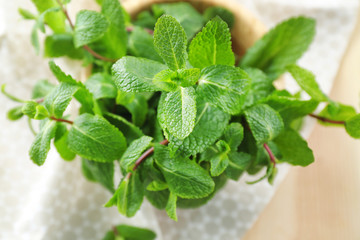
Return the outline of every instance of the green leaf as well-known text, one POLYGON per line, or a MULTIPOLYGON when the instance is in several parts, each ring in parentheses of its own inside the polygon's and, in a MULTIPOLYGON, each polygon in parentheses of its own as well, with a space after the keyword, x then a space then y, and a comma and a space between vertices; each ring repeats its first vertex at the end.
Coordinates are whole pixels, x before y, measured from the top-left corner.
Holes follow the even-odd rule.
POLYGON ((133 141, 126 150, 123 155, 120 161, 120 166, 124 173, 128 172, 132 170, 136 161, 141 155, 145 150, 147 150, 150 145, 153 138, 147 136, 143 136, 143 137, 133 141))
POLYGON ((188 159, 177 156, 171 156, 169 149, 167 147, 157 144, 159 145, 155 145, 155 159, 157 164, 163 173, 170 190, 172 193, 183 198, 200 198, 208 196, 214 189, 214 182, 206 171, 193 161, 191 161, 188 159))
POLYGON ((228 144, 225 141, 221 140, 216 144, 217 148, 215 151, 215 155, 210 158, 211 167, 210 170, 211 176, 218 176, 224 172, 227 167, 229 163, 228 153, 230 152, 230 148, 228 144))
POLYGON ((131 226, 123 224, 116 226, 117 231, 121 237, 124 237, 125 239, 132 240, 153 240, 156 238, 156 234, 152 231, 148 229, 131 226))
POLYGON ((167 213, 168 216, 175 221, 179 220, 177 218, 176 209, 177 195, 171 192, 170 193, 169 199, 168 201, 165 209, 167 213))
POLYGON ((231 179, 235 181, 237 181, 250 164, 253 157, 249 154, 244 152, 232 152, 228 154, 229 160, 228 166, 225 171, 226 176, 231 179))
POLYGON ((44 104, 50 115, 54 115, 57 118, 61 118, 63 114, 70 102, 73 96, 79 88, 77 85, 70 84, 70 83, 63 82, 58 85, 46 96, 44 100, 44 104))
MULTIPOLYGON (((65 32, 66 27, 65 22, 65 16, 62 12, 58 11, 60 12, 52 12, 48 14, 46 14, 45 19, 45 21, 50 28, 56 33, 61 33, 65 32)), ((32 0, 36 7, 39 12, 42 13, 49 9, 54 8, 59 6, 56 0, 32 0)))
POLYGON ((101 13, 106 17, 109 23, 108 29, 103 38, 102 41, 106 50, 105 55, 110 58, 117 59, 121 58, 126 54, 127 44, 127 33, 125 27, 125 21, 123 11, 119 1, 117 0, 103 0, 102 5, 101 13))
POLYGON ((149 183, 151 184, 147 185, 146 190, 151 191, 161 191, 167 189, 168 189, 168 187, 167 183, 157 180, 155 180, 151 182, 149 183))
POLYGON ((157 12, 159 12, 159 16, 164 14, 164 13, 173 17, 179 22, 184 29, 186 34, 188 38, 188 40, 192 38, 196 33, 200 31, 203 26, 204 22, 204 19, 200 13, 190 4, 186 2, 177 2, 179 3, 175 3, 161 4, 153 5, 153 11, 155 10, 154 7, 155 5, 157 9, 157 12))
POLYGON ((38 17, 34 15, 34 14, 27 10, 22 8, 18 8, 18 11, 19 13, 24 19, 29 20, 36 20, 37 18, 38 17))
POLYGON ((196 112, 196 108, 195 91, 193 87, 184 88, 182 87, 177 91, 168 93, 165 99, 164 112, 166 129, 173 135, 179 139, 183 139, 189 135, 192 131, 195 125, 196 112))
POLYGON ((117 95, 117 90, 115 85, 110 75, 103 73, 95 73, 89 77, 85 83, 85 85, 93 95, 95 99, 108 98, 115 98, 117 95))
POLYGON ((308 146, 307 142, 295 131, 291 129, 286 129, 273 140, 276 144, 282 156, 281 161, 287 162, 293 165, 306 166, 314 162, 314 158, 312 150, 308 146))
POLYGON ((239 68, 229 66, 221 65, 214 65, 206 68, 202 70, 197 90, 197 95, 202 97, 215 106, 219 107, 224 111, 231 114, 238 114, 242 109, 246 98, 246 94, 250 87, 250 80, 245 72, 239 68))
POLYGON ((165 189, 167 190, 160 191, 156 191, 156 192, 145 190, 145 195, 147 199, 152 205, 158 209, 165 209, 166 206, 169 198, 169 190, 165 189))
POLYGON ((56 122, 48 119, 46 119, 42 121, 42 126, 40 132, 36 135, 35 139, 30 148, 29 154, 32 161, 36 164, 40 166, 43 165, 46 159, 48 153, 50 149, 50 143, 51 139, 55 137, 56 127, 56 122))
POLYGON ((135 94, 135 95, 131 102, 124 104, 125 108, 131 113, 132 117, 132 122, 137 126, 141 126, 144 124, 148 110, 148 105, 145 97, 141 95, 137 94, 135 94))
POLYGON ((113 193, 115 191, 114 188, 113 177, 114 179, 114 166, 113 162, 107 163, 101 163, 84 159, 82 159, 82 170, 85 176, 92 176, 89 180, 98 182, 111 192, 113 193))
POLYGON ((99 116, 95 116, 85 113, 76 118, 68 135, 68 143, 69 147, 72 151, 80 156, 94 161, 105 162, 110 162, 121 157, 126 148, 126 141, 122 133, 105 119, 99 116))
POLYGON ((179 139, 171 135, 169 136, 170 146, 174 149, 178 149, 186 155, 193 155, 199 153, 203 151, 210 146, 215 143, 216 140, 220 138, 224 131, 227 125, 230 118, 229 114, 225 113, 219 109, 211 106, 202 99, 197 99, 197 113, 195 125, 193 130, 189 136, 182 140, 179 139))
POLYGON ((173 79, 177 77, 177 73, 169 69, 165 69, 167 70, 164 70, 155 75, 153 79, 153 84, 157 86, 160 89, 167 92, 173 92, 178 90, 178 83, 173 80, 173 79))
POLYGON ((142 203, 144 195, 144 189, 142 184, 140 180, 139 174, 137 172, 133 172, 129 180, 126 176, 121 182, 118 189, 117 200, 118 211, 127 217, 130 217, 134 216, 139 209, 142 203))
POLYGON ((286 71, 286 67, 290 64, 294 64, 308 48, 315 34, 315 20, 304 17, 297 17, 295 18, 291 18, 279 24, 267 33, 250 48, 248 50, 242 59, 240 65, 242 67, 252 67, 261 69, 273 80, 277 78, 286 71))
POLYGON ((298 66, 294 64, 292 65, 287 66, 287 69, 302 89, 306 92, 315 100, 320 102, 325 101, 325 102, 329 100, 329 99, 321 90, 315 79, 315 76, 309 71, 298 66))
POLYGON ((76 14, 76 18, 74 34, 74 43, 76 48, 83 46, 96 41, 103 37, 108 28, 108 22, 106 18, 100 13, 94 11, 86 10, 82 10, 76 14))
POLYGON ((233 27, 235 19, 233 13, 227 9, 222 7, 216 6, 215 7, 211 7, 207 8, 203 14, 205 19, 208 21, 212 19, 217 16, 221 18, 224 22, 225 21, 230 29, 233 27))
POLYGON ((49 94, 55 87, 55 85, 51 83, 47 80, 39 80, 35 85, 32 90, 32 99, 35 99, 42 98, 49 94))
POLYGON ((17 106, 19 107, 15 107, 11 109, 7 112, 7 118, 12 121, 15 121, 21 119, 24 114, 22 110, 22 106, 17 106))
POLYGON ((164 61, 171 70, 175 70, 185 68, 186 60, 186 50, 187 40, 185 32, 181 25, 177 22, 175 18, 170 16, 165 15, 159 18, 155 26, 154 35, 154 44, 155 48, 164 61))
POLYGON ((146 58, 152 60, 157 61, 162 63, 163 61, 155 49, 154 44, 154 40, 153 35, 152 35, 145 30, 139 27, 134 27, 134 28, 130 35, 129 36, 128 44, 131 55, 138 57, 146 58))
POLYGON ((345 124, 345 128, 348 134, 352 137, 358 139, 360 138, 360 114, 358 114, 354 116, 347 120, 346 120, 345 124))
POLYGON ((156 18, 149 12, 151 11, 146 10, 144 11, 143 11, 138 14, 137 13, 136 19, 133 23, 134 25, 139 26, 144 28, 153 29, 154 29, 156 22, 156 18))
POLYGON ((71 75, 69 75, 65 74, 58 65, 56 65, 54 61, 49 61, 49 67, 52 72, 57 79, 60 83, 64 82, 65 83, 77 84, 77 81, 74 79, 73 79, 71 75))
POLYGON ((189 87, 195 85, 198 80, 199 80, 200 74, 200 69, 196 68, 191 68, 189 69, 181 69, 177 70, 177 77, 179 82, 180 80, 180 86, 185 87, 189 87))
POLYGON ((58 152, 63 159, 69 161, 73 160, 75 158, 76 154, 72 152, 69 148, 67 143, 68 135, 68 130, 65 124, 63 123, 58 122, 57 125, 58 125, 57 128, 55 136, 54 144, 58 152))
POLYGON ((45 40, 44 52, 44 56, 50 58, 65 56, 76 59, 80 59, 83 58, 84 52, 83 54, 83 49, 76 49, 73 42, 73 35, 68 33, 64 33, 60 34, 55 34, 47 36, 45 40))
MULTIPOLYGON (((319 113, 319 116, 326 118, 330 120, 337 121, 346 121, 353 117, 357 114, 355 109, 351 106, 342 104, 338 104, 338 106, 337 110, 335 114, 331 111, 332 106, 333 105, 329 104, 319 113)), ((330 126, 342 127, 344 126, 340 124, 336 124, 320 121, 318 121, 319 123, 323 125, 330 126)))
POLYGON ((243 140, 244 136, 244 130, 243 126, 239 123, 230 123, 225 130, 224 135, 224 139, 227 143, 229 146, 231 150, 236 151, 239 146, 243 140))
POLYGON ((215 17, 214 19, 207 23, 200 33, 197 34, 195 38, 191 42, 189 49, 189 61, 192 66, 202 69, 203 68, 214 65, 226 65, 233 66, 235 63, 235 59, 233 51, 232 53, 231 40, 231 35, 227 24, 218 17, 215 17))
POLYGON ((155 61, 142 58, 139 58, 128 56, 122 58, 115 63, 112 68, 114 79, 115 84, 119 90, 127 92, 146 92, 159 91, 160 89, 153 84, 152 80, 156 74, 168 67, 160 63, 155 61))
POLYGON ((267 105, 263 104, 259 104, 250 108, 245 111, 245 116, 250 128, 253 135, 255 139, 258 144, 264 143, 273 139, 283 131, 284 126, 283 121, 279 113, 267 105))

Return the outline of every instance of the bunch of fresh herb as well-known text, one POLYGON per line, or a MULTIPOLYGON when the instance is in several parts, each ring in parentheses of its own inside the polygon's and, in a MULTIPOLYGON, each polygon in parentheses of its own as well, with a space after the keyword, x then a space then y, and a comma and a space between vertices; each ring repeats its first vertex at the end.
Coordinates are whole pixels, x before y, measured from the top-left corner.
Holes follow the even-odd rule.
POLYGON ((49 1, 33 0, 39 11, 38 17, 24 10, 19 11, 26 18, 35 20, 31 43, 39 50, 38 32, 50 28, 53 33, 46 35, 44 46, 44 56, 52 58, 64 56, 81 60, 87 65, 92 64, 92 73, 84 84, 67 75, 52 61, 48 65, 60 84, 55 86, 46 81, 39 82, 34 88, 32 100, 18 99, 3 91, 8 97, 23 104, 9 111, 9 119, 16 120, 25 115, 30 119, 40 120, 40 129, 30 150, 30 158, 38 165, 44 164, 52 138, 59 154, 66 160, 73 160, 76 155, 81 156, 83 173, 89 180, 98 182, 113 193, 113 197, 106 203, 106 207, 117 206, 119 212, 128 217, 134 216, 139 209, 145 196, 156 208, 164 209, 172 219, 177 220, 176 207, 199 207, 212 198, 228 179, 237 181, 245 172, 252 175, 266 168, 265 175, 251 184, 267 178, 271 184, 276 174, 276 164, 286 162, 293 165, 306 166, 314 161, 314 156, 306 141, 298 134, 303 118, 307 116, 316 118, 323 124, 344 127, 351 137, 360 138, 360 116, 353 107, 333 102, 320 89, 312 73, 298 66, 296 62, 308 48, 315 34, 315 20, 304 17, 292 18, 277 25, 251 47, 243 57, 233 54, 230 29, 234 22, 232 14, 225 9, 216 7, 207 9, 203 15, 199 13, 188 3, 163 4, 153 5, 152 10, 141 12, 133 22, 117 0, 100 0, 101 12, 82 10, 77 14, 75 24, 71 20, 66 10, 67 0, 49 1), (272 83, 285 72, 289 72, 309 98, 305 100, 284 90, 276 90, 272 83), (78 116, 64 116, 64 112, 72 99, 76 99, 81 105, 78 116), (123 177, 117 188, 114 187, 113 178, 118 163, 123 177), (315 111, 321 101, 327 104, 316 116, 315 111))

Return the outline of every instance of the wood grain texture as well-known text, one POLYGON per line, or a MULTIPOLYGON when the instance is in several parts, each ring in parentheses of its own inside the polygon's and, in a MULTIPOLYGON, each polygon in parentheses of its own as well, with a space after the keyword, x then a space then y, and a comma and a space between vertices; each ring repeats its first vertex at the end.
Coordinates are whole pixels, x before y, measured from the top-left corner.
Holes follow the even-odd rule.
MULTIPOLYGON (((324 127, 317 124, 309 140, 309 144, 315 155, 315 163, 306 168, 294 167, 283 182, 272 200, 253 227, 243 239, 248 240, 311 240, 315 239, 338 240, 360 240, 360 141, 350 138, 343 129, 324 127)), ((356 28, 342 62, 330 96, 335 100, 358 107, 360 96, 360 23, 359 19, 356 28)))

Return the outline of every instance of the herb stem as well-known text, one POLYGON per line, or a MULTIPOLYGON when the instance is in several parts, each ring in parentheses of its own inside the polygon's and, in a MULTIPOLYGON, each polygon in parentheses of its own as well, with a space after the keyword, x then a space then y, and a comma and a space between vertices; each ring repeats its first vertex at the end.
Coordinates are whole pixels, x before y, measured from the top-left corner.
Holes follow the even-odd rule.
MULTIPOLYGON (((149 148, 147 151, 146 151, 136 160, 135 165, 132 170, 135 171, 144 160, 151 155, 154 151, 154 147, 149 148)), ((162 145, 166 145, 170 142, 166 139, 162 141, 159 143, 162 145)), ((128 179, 130 178, 132 173, 130 171, 126 176, 127 180, 128 179)))
POLYGON ((270 160, 272 163, 275 169, 276 163, 276 158, 270 148, 265 142, 263 145, 268 154, 270 158, 270 160))
POLYGON ((314 118, 320 121, 328 123, 337 124, 344 125, 345 123, 345 121, 341 121, 333 120, 323 117, 313 114, 308 114, 309 116, 314 118))
MULTIPOLYGON (((115 62, 118 60, 108 58, 101 55, 97 53, 88 46, 86 45, 82 47, 84 49, 96 58, 97 58, 104 61, 111 62, 115 62)), ((73 31, 75 28, 75 27, 69 15, 67 10, 66 10, 64 6, 61 2, 60 0, 57 0, 57 2, 61 8, 62 11, 66 17, 73 31)))
POLYGON ((69 124, 73 124, 74 122, 69 120, 58 118, 56 118, 52 116, 49 118, 51 119, 58 122, 64 122, 69 124))

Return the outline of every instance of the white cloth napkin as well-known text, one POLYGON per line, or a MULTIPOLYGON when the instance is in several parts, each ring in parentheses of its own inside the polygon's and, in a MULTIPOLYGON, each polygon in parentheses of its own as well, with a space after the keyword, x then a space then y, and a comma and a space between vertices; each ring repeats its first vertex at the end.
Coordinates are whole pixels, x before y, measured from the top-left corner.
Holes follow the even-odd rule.
MULTIPOLYGON (((252 225, 273 195, 276 188, 265 182, 249 186, 243 182, 255 178, 246 176, 239 182, 229 181, 225 188, 206 205, 198 209, 188 210, 178 210, 179 220, 178 224, 169 219, 164 212, 156 210, 146 202, 136 216, 130 220, 122 217, 115 208, 107 209, 101 207, 111 196, 99 185, 86 181, 81 173, 79 161, 67 162, 60 159, 55 151, 51 151, 45 165, 39 168, 29 160, 28 150, 34 137, 28 129, 26 120, 15 123, 9 122, 6 118, 6 111, 17 105, 1 95, 0 100, 0 226, 0 239, 25 239, 38 240, 53 239, 80 240, 101 239, 110 227, 123 222, 154 229, 157 233, 160 240, 194 239, 199 240, 239 239, 252 225)), ((300 61, 300 65, 313 71, 316 75, 321 87, 325 92, 329 92, 343 54, 356 21, 358 4, 357 0, 313 0, 309 1, 283 0, 237 0, 253 12, 270 28, 280 21, 292 16, 301 15, 311 16, 317 20, 317 35, 309 51, 300 61)), ((7 1, 0 0, 0 84, 7 83, 9 91, 23 98, 30 97, 30 90, 38 79, 49 78, 55 82, 48 69, 47 64, 40 56, 36 56, 30 42, 32 23, 21 20, 17 12, 18 7, 35 10, 30 1, 26 0, 7 1)), ((72 61, 60 61, 61 65, 75 77, 79 77, 79 64, 72 61)), ((89 0, 72 1, 69 7, 73 9, 93 1, 89 0)), ((282 165, 279 170, 278 184, 287 172, 288 166, 282 165)), ((288 86, 292 91, 297 87, 291 80, 287 80, 288 86)), ((302 133, 307 136, 311 130, 310 126, 302 133)))

